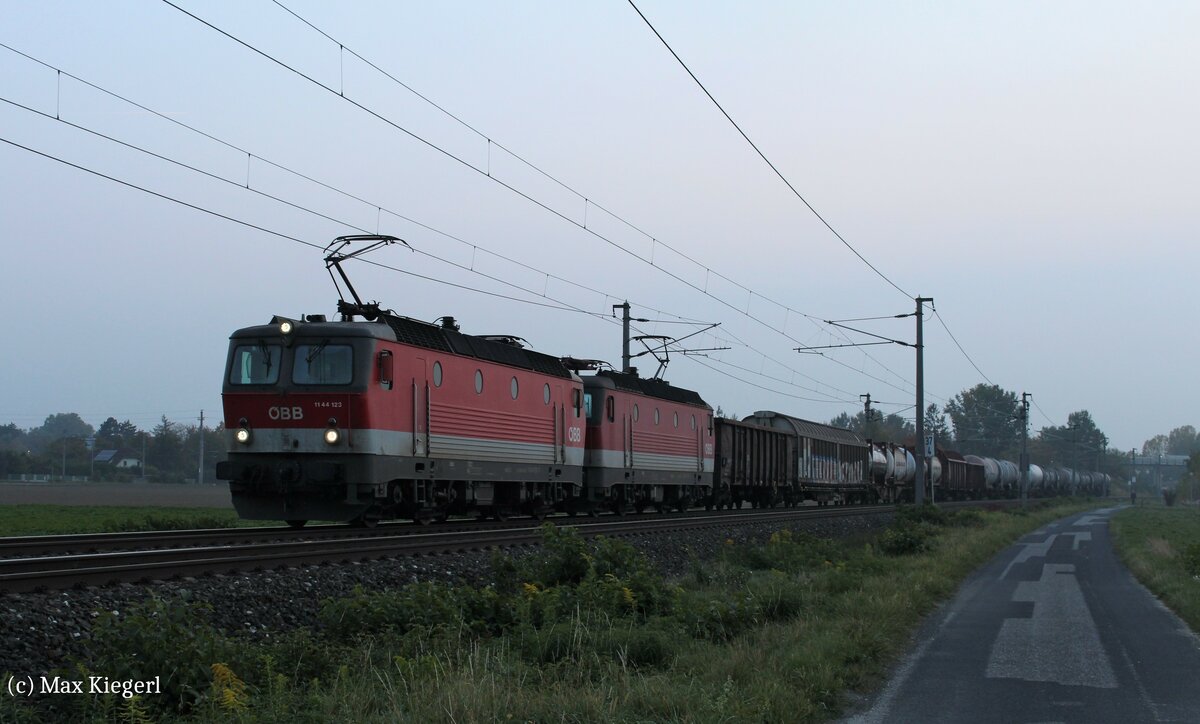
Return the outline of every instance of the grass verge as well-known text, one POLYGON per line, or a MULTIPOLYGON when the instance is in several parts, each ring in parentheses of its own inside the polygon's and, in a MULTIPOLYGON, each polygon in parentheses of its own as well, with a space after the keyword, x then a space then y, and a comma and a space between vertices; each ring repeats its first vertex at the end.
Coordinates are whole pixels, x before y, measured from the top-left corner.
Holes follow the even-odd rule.
POLYGON ((187 529, 236 527, 256 523, 240 521, 233 510, 218 508, 119 507, 103 506, 75 506, 40 504, 0 506, 0 536, 15 536, 187 529))
POLYGON ((829 541, 782 529, 763 545, 725 545, 715 561, 692 561, 691 571, 680 580, 664 581, 637 550, 618 540, 583 541, 573 530, 545 526, 542 551, 525 559, 495 558, 493 583, 483 588, 422 583, 384 592, 358 590, 348 597, 323 601, 320 626, 253 643, 229 636, 209 625, 207 604, 184 600, 156 600, 122 615, 99 614, 89 649, 63 677, 83 678, 87 673, 134 680, 163 676, 163 694, 125 699, 116 695, 60 697, 21 704, 0 700, 0 720, 48 714, 82 720, 176 718, 210 721, 821 721, 839 714, 849 692, 876 685, 922 619, 971 572, 1022 534, 1094 503, 1062 503, 1034 510, 1010 512, 903 510, 889 529, 869 540, 829 541))
POLYGON ((1110 526, 1119 556, 1132 573, 1195 631, 1200 631, 1200 513, 1196 509, 1176 507, 1138 506, 1122 510, 1112 518, 1110 526))

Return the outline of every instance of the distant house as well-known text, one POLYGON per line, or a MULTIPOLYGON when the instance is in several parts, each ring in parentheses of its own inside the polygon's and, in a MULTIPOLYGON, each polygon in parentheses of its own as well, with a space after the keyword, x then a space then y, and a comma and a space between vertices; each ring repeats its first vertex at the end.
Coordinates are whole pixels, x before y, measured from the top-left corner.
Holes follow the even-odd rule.
POLYGON ((93 461, 96 463, 106 464, 116 468, 121 468, 123 469, 140 467, 141 463, 140 457, 134 451, 127 449, 111 449, 99 451, 94 457, 93 461))

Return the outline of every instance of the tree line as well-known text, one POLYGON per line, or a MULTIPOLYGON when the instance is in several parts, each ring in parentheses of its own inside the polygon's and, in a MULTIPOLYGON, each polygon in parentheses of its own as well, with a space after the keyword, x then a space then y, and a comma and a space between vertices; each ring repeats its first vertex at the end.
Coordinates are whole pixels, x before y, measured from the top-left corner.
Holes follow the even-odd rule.
MULTIPOLYGON (((1110 449, 1108 436, 1099 428, 1087 409, 1069 413, 1066 425, 1050 425, 1031 432, 1027 445, 1031 462, 1039 465, 1105 472, 1120 480, 1129 480, 1131 472, 1137 474, 1139 490, 1156 496, 1162 486, 1177 488, 1181 500, 1200 500, 1200 433, 1191 425, 1184 425, 1146 440, 1137 454, 1143 456, 1176 455, 1189 457, 1186 469, 1178 466, 1133 469, 1130 451, 1110 449)), ((1020 456, 1023 411, 1019 395, 996 385, 979 384, 956 395, 941 409, 935 404, 928 405, 924 419, 925 429, 934 433, 937 445, 962 453, 1018 461, 1020 456)), ((831 425, 850 429, 869 439, 915 444, 915 427, 913 422, 897 414, 882 415, 878 410, 863 411, 852 416, 844 412, 830 421, 831 425)))
POLYGON ((142 430, 129 420, 121 422, 110 416, 96 429, 76 413, 59 413, 48 416, 41 426, 23 430, 13 423, 0 425, 0 480, 24 476, 90 476, 92 480, 116 481, 148 480, 172 483, 195 482, 200 466, 199 452, 201 439, 204 443, 204 483, 215 483, 214 466, 225 454, 224 427, 219 424, 214 428, 189 425, 169 420, 164 414, 158 424, 148 430, 142 430), (96 455, 109 450, 117 452, 109 461, 94 461, 96 455), (90 451, 87 445, 88 438, 94 438, 90 451))

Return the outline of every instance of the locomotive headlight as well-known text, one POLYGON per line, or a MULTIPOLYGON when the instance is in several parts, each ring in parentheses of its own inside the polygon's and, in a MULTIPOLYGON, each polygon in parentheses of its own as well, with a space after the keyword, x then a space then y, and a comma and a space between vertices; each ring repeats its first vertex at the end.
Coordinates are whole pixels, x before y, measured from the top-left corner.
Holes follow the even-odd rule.
POLYGON ((239 420, 239 427, 235 433, 235 438, 239 444, 247 445, 252 441, 252 434, 247 421, 245 417, 239 420))
POLYGON ((279 329, 282 334, 286 336, 291 334, 294 328, 294 326, 292 322, 288 320, 283 320, 279 325, 279 329))
POLYGON ((336 426, 336 419, 329 419, 329 426, 324 433, 323 438, 328 445, 336 445, 340 441, 341 435, 336 426))

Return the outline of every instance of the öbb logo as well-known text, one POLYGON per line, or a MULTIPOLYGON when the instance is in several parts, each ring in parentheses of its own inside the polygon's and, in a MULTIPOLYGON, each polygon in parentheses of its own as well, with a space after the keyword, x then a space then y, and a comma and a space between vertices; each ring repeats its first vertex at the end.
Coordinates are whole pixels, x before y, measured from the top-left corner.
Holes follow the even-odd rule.
POLYGON ((274 421, 303 420, 303 412, 300 406, 285 407, 273 406, 268 409, 268 417, 274 421))

